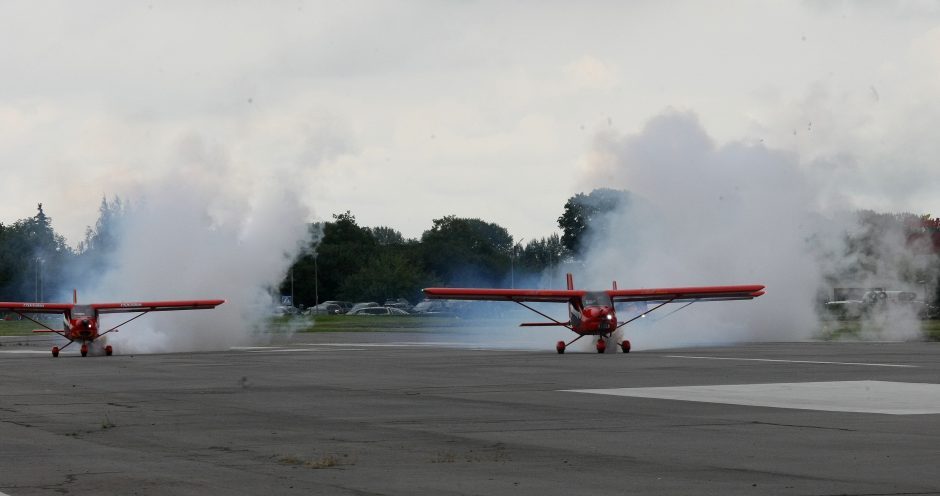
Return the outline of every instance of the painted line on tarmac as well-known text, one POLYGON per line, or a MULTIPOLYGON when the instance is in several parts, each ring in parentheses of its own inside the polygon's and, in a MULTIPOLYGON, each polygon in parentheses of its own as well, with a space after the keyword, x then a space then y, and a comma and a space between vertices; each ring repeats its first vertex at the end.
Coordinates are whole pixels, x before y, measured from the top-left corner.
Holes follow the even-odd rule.
POLYGON ((901 415, 940 414, 940 384, 878 381, 825 381, 826 382, 737 384, 725 385, 566 390, 571 392, 643 398, 792 409, 901 415))
POLYGON ((270 353, 293 352, 313 352, 336 351, 366 351, 366 348, 333 348, 329 349, 303 348, 266 347, 235 347, 229 349, 233 351, 240 351, 248 353, 270 353))
MULTIPOLYGON (((13 354, 50 354, 50 351, 46 350, 0 350, 0 353, 13 354)), ((4 496, 4 494, 0 492, 0 496, 4 496)))
POLYGON ((860 366, 884 367, 905 368, 921 368, 916 365, 894 364, 851 362, 820 361, 798 360, 770 359, 746 358, 722 357, 698 356, 674 355, 665 355, 666 358, 706 359, 711 360, 757 361, 762 362, 790 363, 805 364, 818 364, 837 365, 860 366))
POLYGON ((312 343, 302 344, 302 346, 321 347, 340 347, 345 346, 368 347, 427 347, 450 346, 467 346, 469 343, 451 342, 392 342, 390 343, 312 343))

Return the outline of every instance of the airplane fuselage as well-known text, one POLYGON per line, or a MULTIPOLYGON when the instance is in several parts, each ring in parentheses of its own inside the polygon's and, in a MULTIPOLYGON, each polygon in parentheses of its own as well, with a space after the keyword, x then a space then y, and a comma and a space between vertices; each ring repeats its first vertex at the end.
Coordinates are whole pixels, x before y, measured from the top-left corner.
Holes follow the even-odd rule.
POLYGON ((91 341, 97 338, 99 334, 98 318, 94 311, 89 307, 85 305, 75 305, 70 312, 65 315, 64 320, 64 325, 65 337, 72 341, 91 341))
POLYGON ((576 333, 582 335, 607 335, 617 329, 617 317, 611 298, 604 292, 589 292, 580 298, 569 300, 569 322, 572 330, 576 333))
POLYGON ((582 335, 606 335, 616 330, 618 324, 616 314, 613 306, 602 305, 582 306, 577 302, 573 302, 569 304, 569 320, 572 330, 576 333, 582 335))
POLYGON ((91 341, 98 337, 98 324, 96 319, 88 317, 67 319, 65 323, 64 329, 67 339, 74 341, 91 341))

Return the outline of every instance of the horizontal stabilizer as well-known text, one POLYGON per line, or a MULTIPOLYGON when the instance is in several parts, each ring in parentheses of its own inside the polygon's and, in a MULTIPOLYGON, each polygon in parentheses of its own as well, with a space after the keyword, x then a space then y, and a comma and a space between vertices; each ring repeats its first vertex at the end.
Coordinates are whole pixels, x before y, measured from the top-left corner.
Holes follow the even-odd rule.
POLYGON ((535 323, 521 323, 519 327, 531 327, 552 326, 559 326, 568 327, 571 323, 541 322, 535 323))

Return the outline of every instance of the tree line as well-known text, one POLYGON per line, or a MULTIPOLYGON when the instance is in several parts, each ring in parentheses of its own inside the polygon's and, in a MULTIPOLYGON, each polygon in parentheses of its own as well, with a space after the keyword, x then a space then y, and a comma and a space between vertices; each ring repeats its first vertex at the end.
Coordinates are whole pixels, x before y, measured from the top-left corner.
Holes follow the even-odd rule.
POLYGON ((522 243, 515 240, 503 226, 476 218, 462 218, 451 215, 432 220, 432 226, 417 239, 407 239, 398 231, 388 226, 372 227, 359 226, 351 211, 333 215, 333 221, 311 226, 317 235, 306 253, 296 261, 279 289, 282 295, 292 294, 296 305, 310 305, 329 300, 382 301, 392 298, 405 298, 413 302, 421 300, 421 288, 440 285, 475 287, 508 287, 580 257, 586 246, 587 231, 599 216, 630 202, 628 192, 609 189, 597 189, 587 194, 580 193, 568 199, 557 222, 563 234, 554 234, 522 243))
MULTIPOLYGON (((567 199, 557 220, 561 234, 554 234, 520 243, 504 227, 478 218, 466 218, 450 215, 438 218, 417 238, 405 238, 400 231, 388 226, 360 226, 351 210, 333 215, 331 221, 310 224, 310 243, 290 268, 278 288, 270 288, 273 295, 294 295, 294 304, 308 306, 328 300, 375 301, 397 298, 419 301, 422 287, 441 285, 495 287, 522 286, 558 266, 580 260, 589 248, 589 234, 603 235, 609 224, 602 216, 616 209, 631 207, 632 197, 626 190, 596 189, 586 194, 581 192, 567 199)), ((117 244, 116 223, 128 210, 120 199, 102 199, 96 224, 87 228, 85 237, 74 250, 52 227, 52 220, 39 204, 36 215, 7 224, 0 223, 0 301, 49 301, 69 288, 60 287, 68 281, 81 280, 88 285, 109 267, 117 244)), ((932 288, 930 299, 936 299, 940 286, 940 220, 912 214, 886 214, 860 210, 857 215, 859 229, 845 235, 844 252, 820 254, 851 262, 828 264, 839 268, 825 276, 831 287, 869 280, 873 274, 884 274, 886 262, 899 280, 932 288), (883 240, 903 239, 901 249, 883 240)))
MULTIPOLYGON (((433 220, 431 227, 418 238, 410 239, 394 228, 385 226, 369 227, 359 225, 352 211, 334 214, 331 221, 310 224, 311 242, 294 262, 278 288, 271 288, 273 293, 294 296, 294 304, 308 306, 327 300, 382 301, 391 298, 406 298, 413 302, 421 298, 420 288, 436 285, 505 286, 578 258, 586 247, 583 240, 594 218, 630 200, 625 191, 599 189, 586 194, 580 193, 568 199, 558 220, 562 234, 553 234, 523 243, 515 241, 505 227, 477 218, 465 218, 449 215, 433 220)), ((116 224, 128 211, 122 200, 102 198, 96 225, 87 227, 85 237, 74 249, 53 229, 52 220, 39 203, 36 215, 7 225, 0 222, 0 301, 48 301, 64 290, 65 281, 82 279, 88 285, 110 265, 112 252, 117 245, 116 224)))

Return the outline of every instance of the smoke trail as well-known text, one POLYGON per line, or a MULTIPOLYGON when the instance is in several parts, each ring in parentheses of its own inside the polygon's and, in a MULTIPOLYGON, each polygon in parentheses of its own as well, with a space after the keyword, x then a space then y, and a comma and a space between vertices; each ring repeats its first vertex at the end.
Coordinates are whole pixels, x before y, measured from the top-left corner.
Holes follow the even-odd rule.
MULTIPOLYGON (((271 290, 280 282, 293 259, 307 243, 310 234, 306 223, 310 213, 299 201, 288 176, 248 177, 236 175, 225 158, 207 159, 203 153, 195 156, 159 180, 148 183, 133 193, 134 202, 120 219, 117 228, 117 244, 110 266, 93 288, 80 289, 80 301, 125 301, 224 298, 226 303, 214 310, 158 312, 136 320, 108 338, 118 353, 144 353, 220 349, 257 340, 272 307, 271 290)), ((109 315, 102 325, 116 325, 122 315, 109 315)))
POLYGON ((649 287, 759 283, 768 285, 768 293, 755 301, 700 303, 652 325, 655 315, 626 333, 641 348, 757 340, 796 340, 809 338, 818 326, 814 305, 822 275, 814 254, 815 244, 831 242, 818 236, 817 191, 800 168, 794 155, 743 142, 716 146, 692 114, 670 111, 652 119, 638 135, 619 136, 608 134, 599 136, 589 162, 589 173, 607 186, 629 190, 635 199, 605 217, 607 236, 591 239, 584 275, 592 286, 609 287, 611 274, 617 275, 621 287, 649 287))
MULTIPOLYGON (((638 323, 627 334, 640 348, 747 341, 797 340, 818 337, 820 300, 838 286, 877 287, 915 292, 922 283, 924 297, 940 271, 931 248, 913 243, 902 219, 918 219, 914 216, 879 216, 853 210, 846 202, 850 192, 839 191, 831 163, 814 162, 802 165, 795 154, 769 149, 758 143, 734 142, 718 147, 691 113, 669 111, 652 119, 637 135, 601 134, 588 161, 590 177, 605 186, 629 190, 634 199, 599 220, 592 230, 584 272, 590 285, 605 287, 611 273, 621 278, 621 287, 762 283, 768 287, 767 295, 750 302, 701 303, 657 323, 657 315, 638 323)), ((916 305, 870 306, 862 319, 859 339, 918 339, 921 335, 916 305)))

